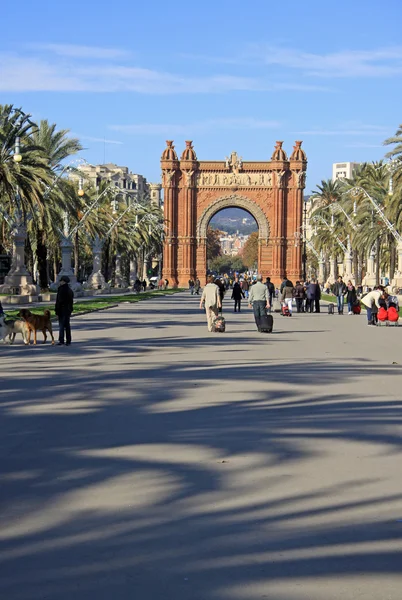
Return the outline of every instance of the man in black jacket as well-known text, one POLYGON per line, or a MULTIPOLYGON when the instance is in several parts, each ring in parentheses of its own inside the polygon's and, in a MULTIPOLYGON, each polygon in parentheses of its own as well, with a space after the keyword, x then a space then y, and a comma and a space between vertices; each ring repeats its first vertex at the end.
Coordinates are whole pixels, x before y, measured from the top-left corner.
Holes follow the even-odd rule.
POLYGON ((237 307, 238 309, 239 314, 241 310, 241 299, 245 297, 239 282, 238 277, 236 277, 233 286, 231 299, 235 301, 234 308, 234 312, 237 312, 237 307))
POLYGON ((66 345, 71 345, 71 334, 70 319, 73 308, 73 300, 74 296, 73 292, 68 284, 70 280, 68 276, 62 276, 60 279, 60 284, 58 289, 55 307, 55 312, 59 321, 59 338, 58 345, 64 345, 64 335, 66 335, 66 345))

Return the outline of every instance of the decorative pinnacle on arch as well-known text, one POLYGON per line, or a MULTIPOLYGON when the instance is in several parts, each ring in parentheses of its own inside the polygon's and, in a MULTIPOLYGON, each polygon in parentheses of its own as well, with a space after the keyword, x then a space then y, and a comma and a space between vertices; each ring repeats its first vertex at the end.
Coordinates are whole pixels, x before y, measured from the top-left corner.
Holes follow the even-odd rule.
POLYGON ((293 151, 290 160, 302 161, 306 161, 307 157, 305 151, 301 148, 302 142, 303 141, 295 141, 295 146, 293 147, 293 151))
POLYGON ((162 155, 161 159, 164 160, 178 160, 178 158, 176 152, 174 148, 173 141, 171 140, 167 140, 169 141, 166 141, 167 146, 162 155))
POLYGON ((186 161, 196 161, 197 157, 194 149, 192 145, 192 141, 188 140, 184 143, 186 143, 186 147, 181 156, 181 160, 186 161))
POLYGON ((276 145, 274 151, 272 155, 271 160, 281 161, 288 161, 287 156, 285 152, 282 147, 283 143, 283 141, 276 141, 276 145))

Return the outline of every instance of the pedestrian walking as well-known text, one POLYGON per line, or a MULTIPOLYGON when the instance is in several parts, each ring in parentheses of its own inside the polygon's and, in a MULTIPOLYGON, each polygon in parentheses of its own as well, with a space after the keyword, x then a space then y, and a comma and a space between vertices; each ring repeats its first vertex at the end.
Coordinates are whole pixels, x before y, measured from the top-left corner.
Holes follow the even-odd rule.
POLYGON ((222 314, 223 301, 225 293, 225 285, 223 281, 221 279, 217 278, 216 278, 214 282, 217 286, 219 290, 220 298, 220 305, 219 310, 222 314))
POLYGON ((241 284, 242 289, 245 295, 245 298, 248 299, 249 295, 249 290, 250 286, 249 282, 247 278, 244 278, 241 284))
POLYGON ((194 293, 197 295, 199 295, 200 287, 201 287, 200 280, 197 278, 194 285, 194 293))
POLYGON ((337 297, 337 306, 339 315, 343 314, 344 304, 344 298, 347 291, 347 288, 341 276, 339 276, 337 281, 333 284, 332 290, 333 294, 337 297))
POLYGON ((348 315, 353 315, 353 307, 354 305, 357 301, 357 294, 356 289, 350 279, 347 283, 346 299, 348 306, 348 315))
POLYGON ((304 285, 299 281, 296 281, 294 295, 296 303, 296 307, 297 313, 301 313, 304 312, 304 300, 306 296, 304 285))
POLYGON ((69 285, 70 280, 69 277, 64 275, 60 279, 60 284, 57 293, 55 308, 55 312, 59 322, 59 336, 58 345, 70 345, 72 340, 71 337, 71 332, 70 319, 73 308, 73 302, 74 294, 69 285))
POLYGON ((240 313, 241 309, 241 299, 245 297, 244 293, 241 287, 237 276, 233 285, 231 299, 234 300, 234 312, 236 313, 238 308, 238 312, 240 313))
POLYGON ((145 292, 147 287, 147 283, 145 279, 144 279, 141 285, 142 285, 143 291, 145 292))
POLYGON ((307 284, 306 289, 307 300, 306 305, 306 312, 314 313, 312 312, 320 313, 320 307, 321 289, 315 278, 312 278, 309 284, 307 284))
POLYGON ((191 277, 190 280, 188 282, 189 290, 191 295, 195 294, 194 293, 195 282, 194 281, 191 277))
POLYGON ((267 309, 271 308, 269 301, 269 297, 268 290, 266 285, 262 283, 262 276, 258 274, 257 278, 257 282, 251 287, 249 297, 249 306, 253 308, 254 316, 258 331, 261 332, 261 317, 267 315, 267 309))
POLYGON ((295 293, 295 289, 292 282, 286 278, 285 278, 281 285, 281 298, 282 306, 287 308, 289 312, 289 316, 292 316, 293 298, 295 293))
POLYGON ((265 285, 267 286, 269 298, 269 303, 272 308, 273 305, 273 300, 275 293, 275 287, 273 283, 272 284, 271 279, 270 277, 266 277, 266 280, 265 285))
POLYGON ((203 290, 203 292, 200 301, 200 310, 205 306, 206 315, 208 327, 208 331, 213 332, 213 321, 218 315, 218 311, 221 306, 221 299, 219 290, 218 286, 214 282, 214 278, 211 274, 207 278, 207 283, 203 290))

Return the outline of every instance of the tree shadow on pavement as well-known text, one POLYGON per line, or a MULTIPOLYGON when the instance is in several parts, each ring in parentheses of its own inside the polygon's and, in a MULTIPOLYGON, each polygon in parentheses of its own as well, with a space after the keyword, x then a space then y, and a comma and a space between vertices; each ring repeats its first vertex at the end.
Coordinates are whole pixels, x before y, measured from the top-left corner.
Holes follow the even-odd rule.
MULTIPOLYGON (((310 478, 309 461, 319 459, 324 447, 340 442, 371 444, 374 454, 401 453, 402 402, 377 395, 335 393, 331 387, 341 379, 351 387, 359 381, 400 375, 402 369, 365 360, 333 363, 313 361, 288 362, 233 360, 217 360, 135 363, 135 352, 146 347, 185 350, 210 344, 209 338, 195 340, 174 337, 130 343, 102 338, 72 349, 64 370, 52 362, 26 363, 26 378, 4 378, 1 389, 1 498, 2 532, 0 540, 1 571, 0 582, 1 597, 10 600, 49 598, 56 600, 159 598, 195 600, 268 597, 283 600, 270 586, 282 582, 351 577, 360 572, 376 576, 400 575, 400 526, 382 517, 373 522, 372 515, 389 505, 402 517, 402 492, 367 493, 381 476, 360 478, 356 472, 334 487, 313 479, 308 492, 291 485, 295 465, 310 478), (99 345, 104 355, 119 356, 119 362, 94 366, 90 360, 99 345)), ((218 337, 213 343, 226 345, 228 341, 218 337)), ((232 336, 232 343, 248 341, 232 336)))

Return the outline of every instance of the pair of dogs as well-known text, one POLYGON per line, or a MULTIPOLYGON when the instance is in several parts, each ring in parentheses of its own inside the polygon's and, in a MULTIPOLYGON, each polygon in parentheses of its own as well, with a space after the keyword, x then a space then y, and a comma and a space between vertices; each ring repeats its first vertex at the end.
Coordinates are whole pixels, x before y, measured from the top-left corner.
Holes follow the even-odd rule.
POLYGON ((19 310, 19 316, 21 320, 13 319, 8 319, 6 320, 4 316, 0 317, 0 339, 5 340, 8 336, 10 345, 14 342, 17 333, 21 333, 25 344, 29 346, 31 338, 31 333, 33 333, 33 342, 35 346, 37 343, 37 332, 42 331, 44 338, 43 343, 46 343, 47 337, 47 331, 50 333, 53 345, 55 343, 51 321, 51 315, 49 310, 45 310, 43 315, 37 315, 26 309, 19 310))

